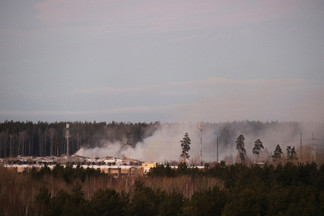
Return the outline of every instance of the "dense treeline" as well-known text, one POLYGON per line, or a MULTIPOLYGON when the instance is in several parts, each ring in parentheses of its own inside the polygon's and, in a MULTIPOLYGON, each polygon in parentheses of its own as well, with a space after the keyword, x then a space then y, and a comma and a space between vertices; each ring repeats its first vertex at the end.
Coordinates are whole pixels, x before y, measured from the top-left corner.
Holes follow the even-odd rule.
POLYGON ((32 179, 36 180, 40 180, 41 179, 45 176, 47 175, 51 175, 52 177, 57 178, 64 180, 68 184, 73 182, 78 181, 84 182, 87 177, 94 177, 106 175, 99 170, 89 168, 85 169, 81 168, 78 164, 74 169, 73 166, 68 164, 64 167, 58 164, 52 170, 48 167, 46 165, 39 170, 38 170, 34 167, 31 168, 31 170, 25 170, 24 172, 25 176, 26 174, 30 175, 32 179))
POLYGON ((114 122, 108 123, 104 122, 57 122, 53 123, 41 122, 36 123, 30 122, 19 122, 7 121, 0 124, 0 157, 14 157, 18 155, 29 156, 44 156, 53 155, 58 156, 66 153, 66 142, 65 138, 66 124, 68 123, 72 126, 69 129, 70 134, 69 143, 69 152, 73 154, 83 146, 88 148, 100 146, 103 141, 115 142, 116 141, 124 142, 127 137, 130 139, 131 143, 136 143, 151 135, 159 124, 158 122, 152 123, 121 123, 114 122))
MULTIPOLYGON (((65 171, 62 167, 55 171, 38 171, 44 173, 35 179, 35 173, 26 173, 22 176, 29 181, 31 187, 25 188, 19 193, 23 194, 36 184, 40 184, 36 193, 29 195, 29 202, 15 198, 15 204, 7 202, 14 196, 8 188, 12 181, 1 181, 0 187, 6 194, 0 192, 0 199, 2 210, 1 215, 324 215, 324 165, 318 166, 314 164, 304 164, 295 165, 291 163, 276 166, 268 165, 263 167, 257 166, 250 167, 239 164, 228 166, 222 163, 201 170, 188 168, 183 164, 180 170, 172 170, 169 166, 164 167, 160 166, 150 172, 149 176, 144 178, 126 178, 114 179, 107 176, 101 176, 96 173, 87 173, 87 178, 94 178, 81 182, 82 171, 65 171), (111 180, 105 181, 106 187, 99 187, 89 196, 86 185, 98 184, 98 179, 103 177, 111 180), (188 179, 195 185, 205 184, 206 187, 195 190, 189 195, 184 193, 190 185, 188 179), (61 190, 55 191, 50 183, 59 179, 67 183, 61 190), (131 182, 131 186, 121 188, 116 186, 118 181, 131 182), (210 181, 205 181, 206 178, 218 179, 225 184, 210 184, 210 181), (66 182, 63 173, 68 173, 75 178, 72 182, 66 182), (172 191, 162 187, 161 179, 169 186, 173 185, 172 191), (10 208, 9 204, 16 205, 16 208, 10 208), (176 184, 177 179, 181 181, 176 184), (55 172, 61 175, 54 174, 55 172)), ((12 178, 8 173, 4 176, 5 170, 0 170, 0 175, 7 180, 12 178)), ((16 183, 12 190, 22 185, 16 183)))
MULTIPOLYGON (((189 125, 196 129, 198 127, 189 123, 165 123, 155 122, 149 123, 99 122, 56 122, 54 123, 40 122, 35 123, 31 122, 21 122, 5 121, 0 124, 0 158, 10 157, 14 157, 18 155, 29 156, 46 156, 51 155, 58 156, 66 153, 65 127, 67 123, 70 123, 70 138, 69 151, 72 155, 82 147, 88 148, 102 146, 106 141, 126 143, 133 145, 152 135, 158 128, 178 126, 182 124, 184 128, 189 125)), ((263 140, 267 132, 271 131, 274 136, 280 136, 285 133, 286 139, 299 141, 299 135, 303 128, 302 124, 297 122, 270 122, 248 121, 216 123, 203 123, 204 132, 215 135, 205 145, 216 145, 216 135, 221 146, 234 145, 236 139, 239 134, 244 134, 247 138, 252 137, 256 137, 263 140)), ((317 138, 324 139, 324 124, 321 123, 317 124, 313 123, 309 128, 314 128, 318 131, 317 138)))
POLYGON ((223 162, 210 168, 206 166, 204 170, 192 169, 188 169, 184 165, 178 170, 174 170, 167 166, 158 166, 152 169, 149 175, 163 177, 161 176, 175 177, 181 175, 188 175, 193 177, 202 176, 216 177, 224 181, 225 188, 222 191, 216 190, 213 195, 213 190, 206 192, 200 192, 193 195, 189 208, 192 210, 189 215, 210 215, 214 214, 212 209, 222 207, 217 215, 324 215, 324 165, 321 165, 318 169, 316 164, 303 164, 295 165, 291 163, 274 167, 273 165, 266 165, 262 167, 256 165, 250 167, 240 164, 226 166, 223 162), (192 202, 193 198, 196 201, 192 202))

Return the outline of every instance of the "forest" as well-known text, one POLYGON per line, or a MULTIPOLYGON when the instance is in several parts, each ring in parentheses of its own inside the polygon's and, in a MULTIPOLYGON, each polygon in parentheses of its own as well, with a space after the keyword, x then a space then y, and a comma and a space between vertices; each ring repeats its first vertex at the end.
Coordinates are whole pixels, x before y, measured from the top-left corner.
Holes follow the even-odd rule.
POLYGON ((324 215, 324 165, 319 166, 313 163, 307 164, 297 164, 290 163, 274 165, 252 166, 237 164, 227 166, 223 162, 208 166, 203 169, 189 168, 184 164, 180 164, 179 169, 174 170, 170 167, 161 165, 152 169, 146 177, 130 177, 114 178, 91 169, 73 168, 69 166, 64 167, 57 165, 52 171, 46 166, 39 170, 34 169, 20 174, 0 167, 0 215, 124 215, 139 215, 143 216, 162 215, 238 215, 258 215, 262 216, 271 215, 324 215))
POLYGON ((70 147, 69 152, 74 153, 79 150, 81 146, 87 147, 89 148, 99 146, 101 145, 102 140, 113 141, 122 141, 128 136, 132 136, 133 142, 136 143, 146 137, 151 135, 159 124, 159 122, 151 123, 133 123, 113 122, 109 123, 103 122, 54 122, 56 123, 39 122, 35 123, 31 122, 19 122, 7 121, 0 124, 0 157, 4 158, 9 157, 14 157, 18 155, 27 156, 59 156, 66 153, 66 145, 65 136, 66 124, 71 124, 70 133, 70 147))
MULTIPOLYGON (((81 147, 90 148, 102 146, 105 141, 112 142, 118 141, 122 143, 128 138, 132 147, 136 147, 136 144, 153 135, 155 131, 162 127, 187 126, 194 123, 168 123, 154 122, 148 123, 140 122, 136 123, 128 122, 55 122, 50 123, 46 122, 22 122, 6 121, 0 123, 0 158, 13 157, 20 155, 25 156, 59 156, 66 153, 65 128, 67 123, 70 123, 70 139, 69 152, 72 154, 78 151, 81 147)), ((324 123, 313 123, 308 125, 297 122, 283 122, 236 121, 232 122, 214 123, 207 122, 203 122, 204 130, 217 135, 221 146, 225 146, 234 145, 236 139, 239 134, 244 134, 245 137, 254 136, 263 139, 269 131, 273 133, 271 136, 277 136, 281 133, 285 133, 286 139, 293 140, 298 144, 300 132, 308 130, 308 137, 314 131, 320 140, 324 139, 324 123)), ((216 145, 216 140, 212 140, 210 145, 216 145)))

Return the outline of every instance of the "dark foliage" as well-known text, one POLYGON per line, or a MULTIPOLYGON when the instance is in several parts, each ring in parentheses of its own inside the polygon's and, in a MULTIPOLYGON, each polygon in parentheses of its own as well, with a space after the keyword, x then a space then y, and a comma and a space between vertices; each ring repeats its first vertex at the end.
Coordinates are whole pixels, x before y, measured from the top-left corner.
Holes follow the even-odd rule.
POLYGON ((244 143, 245 139, 243 135, 241 135, 243 134, 239 135, 236 141, 236 148, 238 151, 239 157, 241 162, 244 163, 245 163, 245 161, 247 158, 246 154, 245 145, 244 143))
POLYGON ((149 171, 148 176, 161 177, 175 177, 176 175, 176 170, 171 168, 168 163, 166 166, 162 165, 158 165, 155 167, 150 169, 150 173, 149 171))
POLYGON ((29 171, 25 170, 24 173, 26 175, 30 175, 34 180, 38 180, 42 179, 45 175, 50 175, 54 177, 54 178, 58 178, 62 179, 67 183, 69 184, 77 180, 84 182, 86 178, 91 176, 93 177, 105 175, 98 170, 89 168, 85 169, 81 168, 79 165, 74 168, 70 165, 66 165, 65 167, 61 165, 57 164, 53 169, 54 170, 50 170, 50 168, 45 165, 45 166, 38 170, 34 167, 29 171))
POLYGON ((207 191, 196 192, 186 204, 184 208, 184 215, 189 216, 194 216, 199 215, 203 216, 216 215, 221 215, 225 205, 228 199, 227 197, 227 193, 224 191, 218 190, 220 189, 216 187, 207 191))
POLYGON ((185 161, 190 157, 189 152, 190 148, 191 140, 189 137, 188 133, 186 132, 182 140, 180 140, 182 152, 180 156, 183 160, 184 161, 185 161))
POLYGON ((0 158, 13 157, 18 155, 29 156, 58 156, 62 154, 66 154, 65 128, 67 123, 70 123, 70 139, 69 152, 72 154, 79 150, 82 146, 87 148, 92 147, 97 147, 101 145, 103 140, 113 142, 118 141, 122 141, 125 137, 129 137, 129 142, 133 145, 147 137, 152 135, 154 131, 158 128, 160 124, 159 122, 149 123, 136 123, 112 122, 108 123, 104 122, 55 122, 56 123, 40 122, 35 123, 31 122, 22 122, 7 121, 0 123, 0 158))
MULTIPOLYGON (((187 198, 181 193, 173 191, 166 192, 145 184, 146 178, 138 179, 127 192, 110 189, 99 189, 86 199, 82 187, 80 170, 71 171, 69 167, 65 168, 58 166, 52 171, 46 168, 17 176, 29 179, 35 182, 43 181, 49 174, 61 182, 66 181, 64 175, 69 181, 65 184, 70 189, 57 191, 53 195, 46 186, 40 187, 38 192, 33 198, 33 206, 29 203, 23 204, 23 200, 16 200, 10 205, 17 206, 17 209, 10 209, 10 215, 130 215, 240 215, 324 215, 324 165, 319 167, 315 164, 298 164, 288 163, 284 165, 249 166, 239 164, 227 166, 222 162, 206 169, 200 170, 188 167, 184 163, 179 170, 174 170, 169 166, 160 166, 150 171, 148 178, 164 178, 169 177, 183 179, 183 175, 191 176, 191 180, 199 182, 203 178, 214 178, 224 182, 222 187, 212 187, 208 189, 197 190, 187 198)), ((5 176, 6 180, 0 184, 0 191, 8 191, 8 199, 12 194, 13 190, 8 190, 11 176, 9 172, 5 176)), ((1 199, 0 215, 8 215, 9 208, 5 199, 1 199)), ((88 176, 95 178, 98 174, 94 171, 86 171, 88 176)))
POLYGON ((127 194, 123 193, 119 194, 115 190, 109 189, 104 190, 100 189, 95 193, 90 202, 91 215, 106 216, 110 215, 113 216, 121 216, 126 215, 126 208, 125 208, 129 202, 129 198, 127 194))
POLYGON ((281 148, 279 144, 277 144, 276 148, 275 148, 273 156, 272 156, 274 161, 275 161, 281 158, 281 156, 283 153, 281 148))
MULTIPOLYGON (((196 192, 186 204, 183 209, 183 215, 323 215, 324 205, 324 165, 318 168, 316 164, 302 164, 296 165, 289 163, 275 167, 272 165, 266 165, 262 167, 256 165, 251 167, 240 164, 230 166, 226 166, 223 162, 213 167, 200 171, 190 168, 182 168, 182 172, 174 171, 172 177, 186 174, 193 177, 204 176, 215 177, 223 180, 226 186, 222 191, 217 188, 207 191, 196 192)), ((157 169, 152 169, 150 175, 153 176, 171 176, 163 169, 170 169, 161 166, 157 169)))

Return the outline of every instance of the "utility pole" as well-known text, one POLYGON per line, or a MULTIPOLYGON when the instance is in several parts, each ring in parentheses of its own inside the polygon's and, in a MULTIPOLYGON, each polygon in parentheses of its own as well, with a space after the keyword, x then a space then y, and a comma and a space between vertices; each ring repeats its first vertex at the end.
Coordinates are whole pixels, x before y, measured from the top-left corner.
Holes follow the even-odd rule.
POLYGON ((202 158, 202 138, 203 128, 201 124, 199 124, 199 127, 198 127, 201 133, 200 134, 200 165, 202 166, 203 165, 202 158))
POLYGON ((303 154, 302 145, 302 133, 300 133, 300 160, 302 163, 303 159, 303 155, 302 152, 303 154))
POLYGON ((218 135, 217 137, 217 141, 216 139, 217 145, 217 164, 219 162, 218 155, 219 155, 218 148, 219 145, 218 140, 218 135))
POLYGON ((316 161, 316 141, 320 139, 316 139, 314 135, 314 133, 312 133, 312 140, 311 138, 312 142, 312 147, 313 145, 312 154, 312 158, 315 163, 316 161))

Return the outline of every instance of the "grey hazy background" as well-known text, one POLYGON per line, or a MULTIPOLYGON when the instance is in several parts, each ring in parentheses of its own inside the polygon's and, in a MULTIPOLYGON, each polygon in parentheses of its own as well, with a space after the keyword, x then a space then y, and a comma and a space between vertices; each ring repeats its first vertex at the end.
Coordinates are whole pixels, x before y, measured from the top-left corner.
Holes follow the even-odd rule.
POLYGON ((222 121, 241 120, 324 121, 324 0, 253 0, 239 1, 217 0, 131 0, 50 0, 46 1, 32 0, 24 1, 0 0, 0 121, 8 120, 57 121, 65 120, 94 121, 222 121))

